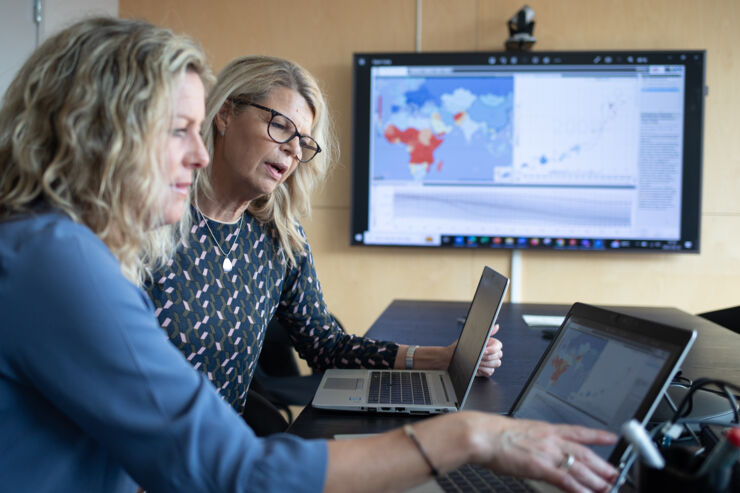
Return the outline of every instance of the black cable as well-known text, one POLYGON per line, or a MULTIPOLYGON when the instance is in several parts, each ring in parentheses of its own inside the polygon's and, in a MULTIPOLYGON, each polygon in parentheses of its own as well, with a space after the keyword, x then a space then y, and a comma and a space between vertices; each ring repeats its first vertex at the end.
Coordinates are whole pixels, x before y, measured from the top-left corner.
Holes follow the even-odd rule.
POLYGON ((738 405, 734 395, 730 392, 726 384, 721 387, 731 404, 733 411, 734 417, 734 421, 736 424, 740 424, 740 418, 738 410, 738 405))
MULTIPOLYGON (((698 390, 710 385, 714 385, 723 390, 721 394, 727 398, 733 411, 735 423, 740 423, 738 406, 736 400, 729 389, 740 392, 740 386, 716 379, 702 378, 695 380, 682 400, 675 411, 671 421, 675 422, 680 418, 688 416, 693 408, 693 394, 698 390)), ((710 389, 703 389, 710 391, 710 389)))
MULTIPOLYGON (((657 435, 662 435, 667 440, 662 444, 661 449, 668 446, 674 439, 670 438, 667 433, 670 428, 675 425, 680 425, 690 432, 697 444, 702 445, 699 439, 688 424, 704 424, 711 423, 711 420, 700 420, 685 418, 691 411, 693 404, 693 394, 700 388, 726 397, 733 411, 735 423, 740 423, 738 403, 730 389, 740 393, 740 387, 734 384, 717 379, 699 378, 692 383, 688 378, 676 376, 671 384, 683 386, 688 383, 688 391, 677 407, 675 407, 673 417, 669 421, 654 427, 649 433, 651 440, 656 441, 657 435), (722 390, 720 392, 703 388, 713 384, 722 390)), ((629 474, 637 457, 637 453, 630 444, 623 454, 624 462, 617 481, 611 491, 614 491, 626 481, 635 484, 629 474)), ((695 452, 695 457, 704 452, 703 447, 695 452)), ((668 399, 670 407, 674 407, 673 403, 668 399)))
POLYGON ((693 384, 692 380, 688 378, 681 375, 681 371, 674 377, 673 382, 673 384, 679 385, 683 385, 687 387, 689 387, 693 384))

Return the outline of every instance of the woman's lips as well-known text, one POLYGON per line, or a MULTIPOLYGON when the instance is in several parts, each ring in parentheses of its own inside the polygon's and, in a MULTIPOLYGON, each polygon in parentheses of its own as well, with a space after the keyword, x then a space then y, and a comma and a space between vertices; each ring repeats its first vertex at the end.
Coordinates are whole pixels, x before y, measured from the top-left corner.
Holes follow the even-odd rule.
POLYGON ((189 191, 190 185, 191 187, 191 182, 182 182, 180 183, 176 183, 171 185, 171 188, 176 192, 183 195, 187 195, 189 191))
POLYGON ((279 163, 267 162, 266 165, 268 172, 277 180, 281 179, 285 172, 286 172, 288 168, 285 164, 279 163))

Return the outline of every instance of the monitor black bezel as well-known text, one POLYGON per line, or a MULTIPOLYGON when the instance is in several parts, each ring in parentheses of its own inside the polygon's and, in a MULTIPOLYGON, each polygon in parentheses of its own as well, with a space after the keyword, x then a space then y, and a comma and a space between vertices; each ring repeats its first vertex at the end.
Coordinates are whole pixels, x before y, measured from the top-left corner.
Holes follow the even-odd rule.
POLYGON ((705 81, 706 50, 602 51, 591 50, 587 51, 558 51, 515 53, 511 52, 436 52, 354 53, 353 58, 353 83, 352 176, 350 245, 359 246, 438 248, 489 248, 561 251, 595 251, 673 253, 700 253, 702 171, 703 157, 704 101, 707 92, 705 81), (603 238, 599 249, 593 244, 584 247, 583 243, 558 245, 556 243, 532 245, 529 237, 516 237, 514 243, 486 244, 468 241, 462 242, 449 241, 440 245, 366 244, 361 237, 368 227, 370 130, 369 125, 370 69, 375 66, 488 65, 490 57, 510 59, 516 55, 518 66, 533 65, 532 57, 537 56, 540 61, 548 56, 552 65, 560 64, 597 66, 593 59, 600 57, 600 66, 607 67, 602 61, 610 56, 614 64, 626 64, 627 57, 646 60, 642 65, 661 64, 686 65, 686 73, 681 228, 681 238, 674 242, 658 241, 649 238, 641 239, 603 238))

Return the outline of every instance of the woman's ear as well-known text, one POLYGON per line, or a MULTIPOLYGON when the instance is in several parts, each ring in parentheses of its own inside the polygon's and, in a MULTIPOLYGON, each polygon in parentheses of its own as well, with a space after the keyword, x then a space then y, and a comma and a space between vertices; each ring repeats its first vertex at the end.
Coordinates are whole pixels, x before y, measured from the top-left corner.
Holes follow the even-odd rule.
POLYGON ((231 108, 228 100, 224 102, 224 103, 214 118, 214 122, 217 130, 219 134, 223 137, 228 126, 231 116, 231 108))

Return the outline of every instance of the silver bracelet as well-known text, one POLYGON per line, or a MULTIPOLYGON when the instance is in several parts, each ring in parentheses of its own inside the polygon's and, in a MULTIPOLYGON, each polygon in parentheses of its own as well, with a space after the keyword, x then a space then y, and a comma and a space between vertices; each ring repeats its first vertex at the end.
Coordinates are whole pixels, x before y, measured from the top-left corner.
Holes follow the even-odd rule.
POLYGON ((409 423, 403 426, 404 432, 411 440, 415 445, 419 451, 424 460, 430 468, 432 473, 435 478, 439 478, 440 474, 439 470, 435 467, 430 458, 421 444, 417 437, 413 428, 409 423))
POLYGON ((419 346, 417 345, 412 345, 414 346, 409 346, 405 358, 405 368, 408 370, 413 369, 414 358, 414 354, 416 350, 419 346))

